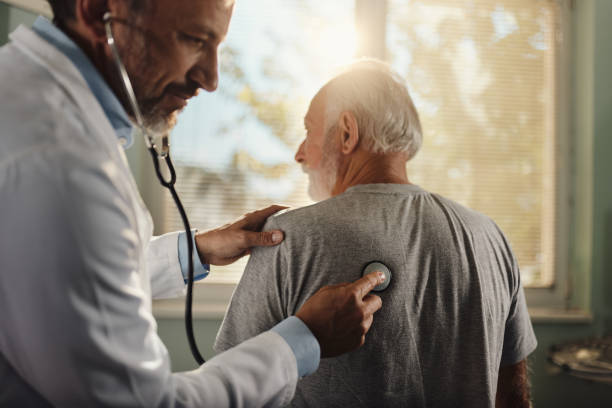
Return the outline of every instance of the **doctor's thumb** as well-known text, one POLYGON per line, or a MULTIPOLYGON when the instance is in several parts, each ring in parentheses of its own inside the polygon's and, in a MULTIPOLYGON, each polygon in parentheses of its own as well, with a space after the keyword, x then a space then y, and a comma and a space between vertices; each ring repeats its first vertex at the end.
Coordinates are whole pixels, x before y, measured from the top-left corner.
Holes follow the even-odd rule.
POLYGON ((278 230, 272 231, 250 232, 247 239, 249 247, 260 246, 271 246, 279 244, 284 239, 284 235, 282 231, 278 230))

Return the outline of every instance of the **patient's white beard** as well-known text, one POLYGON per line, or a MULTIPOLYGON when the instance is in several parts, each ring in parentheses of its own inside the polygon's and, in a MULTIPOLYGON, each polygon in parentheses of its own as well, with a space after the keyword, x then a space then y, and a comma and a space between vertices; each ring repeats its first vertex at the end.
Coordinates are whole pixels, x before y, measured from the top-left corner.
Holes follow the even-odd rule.
POLYGON ((309 179, 308 193, 311 199, 316 202, 330 198, 332 196, 332 192, 337 180, 337 174, 339 155, 332 143, 325 143, 321 160, 321 167, 317 170, 311 170, 303 166, 304 171, 308 173, 309 179))
POLYGON ((314 174, 309 172, 309 183, 308 192, 309 196, 312 200, 316 202, 321 201, 327 199, 331 197, 331 192, 336 180, 331 180, 331 177, 326 177, 317 172, 314 174))

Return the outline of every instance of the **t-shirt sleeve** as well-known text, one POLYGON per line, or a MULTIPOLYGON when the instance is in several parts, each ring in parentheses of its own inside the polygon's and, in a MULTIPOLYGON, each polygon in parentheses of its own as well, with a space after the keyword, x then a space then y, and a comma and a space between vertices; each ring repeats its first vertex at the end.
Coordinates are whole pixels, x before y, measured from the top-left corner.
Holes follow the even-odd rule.
POLYGON ((500 366, 512 365, 524 360, 528 355, 534 351, 537 345, 537 341, 533 329, 528 312, 523 288, 520 279, 520 274, 515 260, 513 257, 514 263, 513 274, 515 275, 516 289, 513 294, 507 320, 506 321, 503 346, 502 355, 500 366))
MULTIPOLYGON (((240 281, 233 294, 227 311, 213 347, 216 352, 222 352, 245 340, 272 328, 276 324, 288 316, 283 303, 283 273, 287 273, 286 263, 283 258, 284 242, 276 246, 254 248, 240 281)), ((279 229, 273 217, 270 217, 263 230, 279 229)))

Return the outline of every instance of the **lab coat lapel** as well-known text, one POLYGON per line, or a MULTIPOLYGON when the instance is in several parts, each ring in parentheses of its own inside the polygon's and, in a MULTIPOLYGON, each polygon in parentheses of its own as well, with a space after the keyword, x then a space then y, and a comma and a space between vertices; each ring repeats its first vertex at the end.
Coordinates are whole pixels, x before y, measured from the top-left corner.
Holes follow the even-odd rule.
POLYGON ((92 131, 97 134, 93 135, 100 141, 102 146, 113 158, 117 158, 117 142, 114 131, 98 102, 78 70, 66 56, 31 30, 23 26, 19 26, 10 36, 13 44, 49 72, 75 103, 81 111, 84 121, 89 124, 92 131))
MULTIPOLYGON (((81 112, 83 119, 91 133, 86 137, 95 137, 100 147, 104 149, 121 170, 123 174, 115 179, 118 189, 126 193, 131 199, 142 249, 141 254, 146 254, 148 245, 152 235, 153 225, 150 214, 141 197, 128 165, 123 149, 119 144, 114 130, 103 111, 100 105, 77 68, 73 64, 71 60, 31 30, 23 26, 19 26, 10 36, 14 45, 48 71, 62 88, 70 96, 81 112)), ((146 291, 150 294, 150 279, 146 265, 146 260, 143 258, 139 260, 142 284, 146 291)))

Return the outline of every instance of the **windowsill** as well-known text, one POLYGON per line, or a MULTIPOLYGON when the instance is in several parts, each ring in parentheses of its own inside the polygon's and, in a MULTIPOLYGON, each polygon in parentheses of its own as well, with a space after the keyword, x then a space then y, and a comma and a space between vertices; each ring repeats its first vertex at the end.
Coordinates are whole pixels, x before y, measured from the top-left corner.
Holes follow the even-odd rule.
MULTIPOLYGON (((194 284, 194 291, 192 311, 193 318, 198 319, 222 319, 229 304, 233 292, 236 286, 236 283, 210 282, 204 282, 194 284)), ((185 298, 176 299, 158 300, 153 302, 153 313, 156 318, 184 318, 185 298)))
POLYGON ((593 320, 592 314, 588 311, 580 309, 563 309, 551 308, 536 307, 532 308, 528 308, 532 323, 537 324, 554 324, 558 323, 571 324, 590 324, 593 320))
MULTIPOLYGON (((155 301, 153 305, 153 313, 156 318, 161 319, 183 319, 185 314, 185 304, 184 299, 173 299, 171 300, 167 300, 155 301)), ((194 302, 192 308, 192 315, 194 319, 218 320, 223 319, 228 303, 194 302)))
MULTIPOLYGON (((234 289, 236 285, 232 283, 208 282, 195 284, 192 312, 193 317, 197 319, 222 319, 228 306, 234 289)), ((593 315, 588 311, 577 309, 569 309, 537 307, 529 307, 529 314, 534 324, 555 324, 559 323, 568 324, 589 324, 593 322, 593 315)), ((184 317, 184 309, 185 307, 184 298, 177 299, 161 300, 153 302, 153 312, 156 318, 167 318, 172 319, 184 317)))

